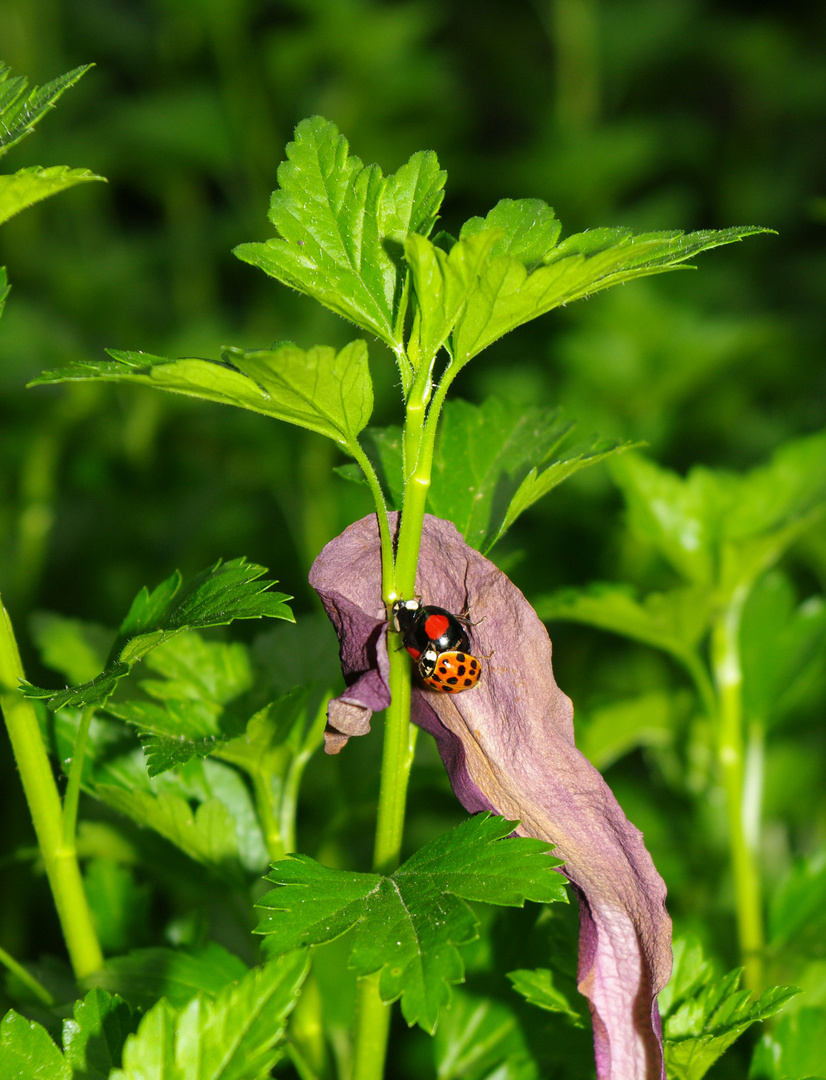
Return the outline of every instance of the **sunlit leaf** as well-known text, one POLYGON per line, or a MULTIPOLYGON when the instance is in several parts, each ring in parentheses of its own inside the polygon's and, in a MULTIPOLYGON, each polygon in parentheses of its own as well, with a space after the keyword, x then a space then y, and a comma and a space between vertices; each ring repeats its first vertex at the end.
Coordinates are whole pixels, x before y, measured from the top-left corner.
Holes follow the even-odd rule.
POLYGON ((124 1043, 127 1037, 136 1030, 139 1018, 120 997, 111 995, 102 989, 93 989, 74 1005, 73 1018, 63 1022, 63 1042, 66 1061, 71 1065, 77 1080, 108 1080, 111 1070, 120 1063, 124 1043))
POLYGON ((7 66, 0 63, 0 156, 33 131, 34 127, 55 104, 61 95, 81 78, 93 65, 89 64, 73 69, 51 81, 42 87, 34 87, 27 93, 28 80, 21 76, 12 77, 7 66))
POLYGON ((13 1010, 9 1010, 0 1024, 0 1076, 23 1080, 72 1080, 73 1074, 72 1068, 45 1029, 38 1023, 26 1019, 13 1010))
POLYGON ((50 196, 82 183, 98 180, 105 181, 104 177, 96 175, 89 170, 64 166, 41 167, 33 166, 19 171, 13 174, 0 176, 0 225, 19 212, 50 196))
POLYGON ((300 122, 287 149, 287 160, 278 169, 279 188, 273 192, 269 216, 279 235, 265 243, 243 243, 234 249, 237 257, 258 267, 284 283, 311 296, 396 349, 401 347, 400 299, 405 270, 401 256, 408 233, 429 234, 442 199, 446 173, 440 172, 435 153, 417 152, 396 174, 385 178, 377 165, 367 166, 349 153, 349 145, 334 124, 318 116, 300 122))

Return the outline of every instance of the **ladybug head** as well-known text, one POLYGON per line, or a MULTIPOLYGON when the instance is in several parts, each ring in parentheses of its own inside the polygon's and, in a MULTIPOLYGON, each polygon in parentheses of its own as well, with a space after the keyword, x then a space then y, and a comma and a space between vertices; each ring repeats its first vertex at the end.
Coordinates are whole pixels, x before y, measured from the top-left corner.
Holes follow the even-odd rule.
POLYGON ((403 633, 410 628, 419 613, 421 606, 420 601, 416 599, 409 600, 399 600, 394 603, 392 609, 392 618, 394 629, 399 632, 403 633))

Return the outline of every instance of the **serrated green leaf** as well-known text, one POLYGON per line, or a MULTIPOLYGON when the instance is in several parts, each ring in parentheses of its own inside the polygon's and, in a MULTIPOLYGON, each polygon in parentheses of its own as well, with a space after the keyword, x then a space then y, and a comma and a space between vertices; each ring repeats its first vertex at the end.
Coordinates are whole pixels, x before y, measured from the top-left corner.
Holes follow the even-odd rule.
POLYGON ((141 790, 128 790, 108 784, 97 784, 94 789, 94 794, 109 806, 131 818, 139 825, 153 829, 197 862, 210 867, 217 873, 234 881, 238 876, 238 843, 235 824, 225 804, 217 798, 210 798, 193 810, 186 799, 170 792, 163 792, 157 795, 141 790))
POLYGON ((224 563, 220 561, 184 584, 178 571, 151 592, 145 587, 138 594, 120 628, 119 635, 112 648, 108 665, 101 674, 89 682, 58 692, 22 683, 24 696, 45 700, 49 708, 54 710, 70 705, 105 704, 119 681, 129 673, 132 666, 149 652, 185 631, 223 625, 237 619, 268 617, 295 620, 286 602, 290 596, 267 591, 274 582, 260 579, 267 569, 240 558, 224 563))
POLYGON ((630 586, 611 583, 593 583, 584 589, 565 589, 553 594, 539 597, 534 605, 542 621, 565 620, 578 622, 622 635, 667 652, 689 667, 695 662, 695 650, 711 623, 711 598, 705 588, 692 586, 661 593, 652 593, 640 600, 630 586))
MULTIPOLYGON (((603 229, 575 235, 545 253, 541 265, 530 271, 521 257, 492 254, 454 328, 451 346, 454 367, 458 368, 509 331, 559 306, 627 280, 670 270, 702 251, 770 230, 755 226, 689 234, 670 232, 643 234, 634 238, 627 229, 603 229)), ((517 210, 507 208, 496 216, 508 221, 513 239, 506 239, 520 255, 527 254, 532 259, 536 251, 527 240, 523 250, 517 210)), ((538 233, 550 236, 548 219, 538 233)))
POLYGON ((497 256, 509 255, 519 260, 530 271, 549 257, 557 243, 561 230, 561 224, 556 217, 553 209, 539 199, 523 199, 519 200, 503 199, 498 202, 485 218, 475 217, 468 220, 461 229, 461 238, 466 239, 477 235, 484 230, 497 230, 501 234, 492 248, 492 255, 497 256))
POLYGON ((92 989, 81 1001, 75 1002, 72 1019, 63 1021, 63 1043, 66 1062, 70 1064, 76 1080, 108 1080, 111 1070, 120 1064, 123 1047, 127 1037, 137 1029, 139 1017, 124 1000, 101 989, 92 989))
POLYGON ((79 184, 97 180, 106 182, 104 177, 94 174, 90 170, 65 166, 40 167, 34 166, 20 170, 13 174, 0 176, 0 225, 19 212, 50 196, 79 184))
POLYGON ((554 462, 540 471, 537 467, 532 468, 520 485, 507 508, 500 526, 486 544, 483 552, 488 553, 521 513, 566 479, 582 469, 599 463, 607 458, 620 454, 638 445, 632 442, 605 444, 600 441, 593 445, 590 451, 578 453, 569 458, 554 462))
POLYGON ((749 1071, 749 1080, 824 1080, 826 1076, 826 1012, 821 1008, 800 1008, 778 1017, 769 1030, 764 1031, 753 1055, 749 1071))
POLYGON ((160 1077, 179 1080, 263 1080, 281 1055, 274 1045, 282 1038, 287 1016, 294 1006, 308 969, 308 956, 295 954, 247 972, 238 983, 225 987, 213 1001, 198 994, 178 1011, 163 999, 146 1014, 136 1034, 127 1038, 123 1055, 123 1067, 112 1072, 109 1080, 156 1080, 160 1077))
POLYGON ((434 515, 454 522, 468 544, 481 550, 488 538, 500 529, 508 504, 528 471, 546 461, 570 432, 572 425, 562 419, 559 409, 527 408, 491 397, 478 407, 458 399, 447 401, 444 408, 439 439, 435 450, 428 508, 434 515), (456 462, 461 462, 462 483, 456 483, 456 462))
POLYGON ((699 1080, 734 1041, 755 1022, 764 1020, 778 1012, 799 990, 789 987, 776 987, 766 990, 755 1002, 750 991, 738 989, 743 969, 734 970, 719 980, 715 980, 698 944, 694 941, 683 939, 674 946, 674 967, 671 983, 660 996, 660 1008, 664 1016, 665 1060, 668 1076, 678 1080, 699 1080))
POLYGON ((13 1010, 9 1010, 0 1024, 0 1075, 6 1080, 72 1080, 72 1069, 45 1029, 38 1023, 28 1021, 13 1010))
POLYGON ((549 969, 542 968, 530 970, 522 969, 507 973, 507 977, 512 983, 515 991, 523 996, 529 1003, 551 1012, 564 1014, 578 1027, 584 1026, 580 1011, 575 1008, 565 995, 554 983, 554 973, 549 969))
POLYGON ((226 349, 224 361, 184 358, 176 360, 133 351, 109 350, 110 361, 76 362, 64 368, 40 374, 29 386, 70 381, 102 380, 129 381, 250 410, 321 433, 348 450, 370 418, 374 401, 365 342, 358 340, 339 350, 319 345, 305 352, 288 342, 269 350, 226 349))
POLYGON ((401 299, 405 272, 400 255, 408 233, 429 234, 442 199, 445 177, 433 152, 418 152, 393 176, 384 178, 378 166, 363 166, 359 159, 349 155, 349 144, 334 125, 318 116, 300 122, 287 149, 287 160, 278 169, 279 188, 272 195, 269 217, 279 236, 264 243, 241 244, 234 250, 236 256, 317 300, 399 351, 402 345, 401 299))
POLYGON ((512 831, 513 823, 480 814, 422 848, 390 877, 326 869, 304 855, 275 863, 267 879, 281 887, 265 895, 258 905, 266 911, 257 932, 267 935, 265 946, 271 954, 329 941, 356 927, 350 963, 360 976, 380 971, 379 993, 386 1002, 401 997, 402 1013, 409 1024, 417 1023, 431 1033, 435 1028, 440 1010, 449 998, 449 985, 463 979, 463 965, 457 946, 475 938, 477 923, 465 899, 520 907, 526 899, 548 902, 565 898, 565 880, 551 869, 561 864, 548 856, 548 845, 532 839, 503 839, 512 831))
POLYGON ((142 701, 132 701, 107 703, 107 712, 137 728, 146 759, 148 776, 153 777, 197 757, 205 758, 211 754, 230 736, 221 730, 220 721, 222 710, 220 706, 208 700, 186 701, 171 699, 163 705, 142 701))
POLYGON ((424 237, 414 234, 409 235, 405 241, 405 254, 412 278, 417 302, 408 347, 408 355, 415 370, 424 365, 429 368, 438 352, 449 336, 470 294, 476 287, 479 274, 486 259, 499 235, 498 230, 486 230, 454 244, 447 253, 424 237))
POLYGON ((76 68, 40 87, 34 87, 24 96, 28 83, 24 76, 10 77, 10 68, 0 63, 0 156, 33 131, 34 127, 55 104, 61 95, 81 78, 94 65, 90 64, 76 68))
POLYGON ((205 945, 189 950, 162 948, 136 949, 127 954, 107 959, 102 968, 85 979, 85 985, 104 989, 129 1001, 133 1007, 148 1010, 161 998, 165 998, 175 1007, 183 1007, 197 992, 213 1000, 227 984, 239 981, 249 969, 238 957, 216 942, 209 942, 205 945))
POLYGON ((268 412, 279 419, 315 431, 332 439, 346 449, 353 446, 359 433, 369 421, 373 406, 373 395, 366 344, 358 339, 337 352, 330 347, 318 346, 305 352, 292 345, 284 345, 272 351, 254 351, 228 350, 225 355, 237 368, 266 391, 268 398, 268 412))

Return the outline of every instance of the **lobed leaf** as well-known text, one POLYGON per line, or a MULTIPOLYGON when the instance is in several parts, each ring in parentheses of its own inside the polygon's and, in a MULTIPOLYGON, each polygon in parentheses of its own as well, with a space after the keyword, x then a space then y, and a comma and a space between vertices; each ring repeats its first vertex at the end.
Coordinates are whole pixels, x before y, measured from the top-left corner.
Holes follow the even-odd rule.
POLYGON ((108 700, 120 679, 128 675, 133 665, 154 649, 185 631, 224 625, 234 620, 267 617, 295 620, 286 602, 290 596, 268 591, 274 582, 260 579, 266 568, 248 562, 243 557, 225 563, 219 562, 185 583, 178 571, 151 592, 144 586, 133 602, 111 650, 108 665, 102 673, 88 682, 56 692, 24 682, 20 685, 26 697, 44 700, 52 711, 66 706, 101 705, 108 700))
POLYGON ((50 196, 82 183, 96 180, 105 181, 104 177, 97 175, 86 169, 57 166, 47 167, 34 166, 20 170, 13 174, 0 176, 0 225, 19 212, 50 196))
POLYGON ((189 1003, 177 1010, 163 998, 145 1015, 136 1033, 127 1039, 123 1055, 123 1067, 110 1073, 110 1080, 156 1080, 161 1076, 174 1080, 263 1080, 282 1055, 276 1045, 283 1036, 287 1017, 295 1005, 308 969, 308 955, 298 953, 248 971, 238 982, 227 986, 212 1000, 198 993, 189 1003))
POLYGON ((738 989, 743 969, 734 970, 720 980, 714 980, 709 965, 703 960, 701 951, 697 943, 683 939, 674 945, 674 989, 660 999, 664 1015, 665 1059, 668 1076, 678 1080, 699 1080, 734 1041, 755 1022, 764 1020, 778 1012, 799 990, 791 987, 776 987, 766 990, 755 1002, 750 991, 738 989))
POLYGON ((547 855, 549 845, 532 839, 500 841, 512 831, 513 823, 482 814, 426 845, 389 877, 326 869, 304 855, 277 862, 266 879, 281 887, 265 895, 258 905, 266 911, 257 932, 267 935, 266 948, 271 954, 329 941, 356 927, 349 963, 360 976, 380 971, 380 993, 385 1002, 401 998, 402 1013, 409 1024, 417 1023, 432 1033, 442 1008, 449 999, 449 985, 463 980, 463 965, 457 946, 475 939, 478 925, 465 899, 520 907, 526 899, 548 902, 565 898, 564 879, 548 871, 560 863, 547 855))
POLYGON ((290 343, 283 343, 270 350, 247 351, 229 348, 222 362, 192 358, 170 359, 140 352, 108 350, 112 360, 92 362, 80 361, 58 370, 41 373, 29 386, 96 379, 132 381, 173 392, 252 410, 323 434, 348 450, 372 414, 373 396, 365 342, 355 340, 339 351, 320 345, 305 352, 290 343))
POLYGON ((768 230, 757 227, 744 227, 715 231, 709 230, 686 235, 679 232, 647 233, 635 237, 626 229, 601 229, 572 236, 560 244, 555 244, 558 233, 550 208, 542 209, 538 200, 510 201, 497 205, 482 223, 474 218, 460 231, 460 240, 479 235, 481 229, 496 227, 504 230, 498 249, 494 247, 455 326, 450 344, 454 368, 458 368, 509 331, 559 306, 627 280, 675 269, 694 254, 768 230))
POLYGON ((378 165, 364 167, 359 158, 350 155, 348 143, 333 123, 314 116, 298 124, 294 141, 287 146, 287 160, 278 169, 279 188, 272 193, 269 217, 279 236, 264 243, 246 243, 234 248, 237 257, 311 297, 382 340, 398 353, 402 347, 402 296, 405 271, 401 257, 406 237, 411 233, 429 234, 442 199, 446 174, 440 171, 433 152, 417 152, 395 175, 384 178, 378 165))
POLYGON ((73 1019, 64 1020, 62 1037, 66 1062, 71 1066, 74 1076, 80 1080, 108 1080, 111 1070, 120 1064, 125 1039, 137 1029, 139 1017, 122 998, 96 987, 88 992, 82 1000, 74 1003, 73 1019))
POLYGON ((90 64, 75 68, 51 81, 42 87, 34 87, 25 95, 28 82, 23 76, 11 77, 9 67, 0 63, 0 156, 32 132, 34 127, 55 104, 61 95, 74 84, 94 65, 90 64))
POLYGON ((71 1066, 42 1025, 33 1021, 29 1021, 13 1010, 9 1010, 0 1024, 0 1075, 16 1080, 72 1080, 73 1074, 71 1066))

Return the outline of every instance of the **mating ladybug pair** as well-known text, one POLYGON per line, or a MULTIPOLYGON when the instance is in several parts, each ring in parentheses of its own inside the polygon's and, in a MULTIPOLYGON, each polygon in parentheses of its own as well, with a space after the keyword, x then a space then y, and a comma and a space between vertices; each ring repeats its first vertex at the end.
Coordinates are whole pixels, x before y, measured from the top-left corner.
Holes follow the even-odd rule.
POLYGON ((467 620, 439 607, 422 605, 418 600, 399 601, 393 604, 392 613, 395 630, 403 634, 403 644, 417 665, 419 674, 427 686, 444 693, 456 693, 475 687, 481 675, 481 665, 478 659, 470 654, 469 638, 466 630, 467 620))

